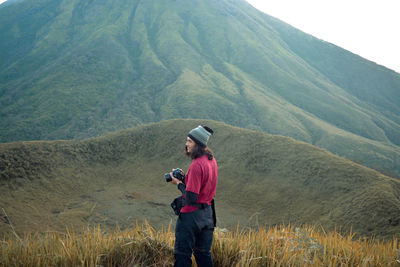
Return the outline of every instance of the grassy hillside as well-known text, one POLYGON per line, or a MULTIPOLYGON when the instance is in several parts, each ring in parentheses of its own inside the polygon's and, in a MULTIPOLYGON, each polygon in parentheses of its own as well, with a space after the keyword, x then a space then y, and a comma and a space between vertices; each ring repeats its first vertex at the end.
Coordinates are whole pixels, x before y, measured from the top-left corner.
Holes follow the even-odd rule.
POLYGON ((288 138, 234 127, 216 121, 182 120, 171 120, 140 126, 101 137, 77 141, 41 141, 0 144, 0 205, 8 215, 1 215, 0 232, 10 232, 13 224, 17 232, 51 229, 62 230, 67 225, 101 225, 107 229, 117 226, 124 228, 146 218, 156 227, 176 220, 168 203, 180 193, 175 186, 166 183, 163 174, 173 168, 180 167, 187 171, 190 162, 182 153, 187 132, 201 123, 208 125, 216 131, 209 144, 214 151, 219 167, 219 181, 216 198, 219 227, 234 227, 238 222, 243 226, 254 226, 259 224, 272 225, 284 223, 321 225, 327 229, 339 228, 347 231, 351 228, 359 234, 387 237, 400 234, 400 182, 311 145, 288 138))
POLYGON ((102 135, 107 132, 127 128, 146 123, 176 118, 203 118, 221 121, 233 125, 287 136, 313 144, 377 169, 390 171, 395 175, 400 175, 400 128, 399 101, 400 75, 334 46, 311 37, 279 21, 257 11, 244 1, 184 0, 152 1, 27 0, 1 7, 0 14, 0 142, 29 140, 80 139, 102 135))

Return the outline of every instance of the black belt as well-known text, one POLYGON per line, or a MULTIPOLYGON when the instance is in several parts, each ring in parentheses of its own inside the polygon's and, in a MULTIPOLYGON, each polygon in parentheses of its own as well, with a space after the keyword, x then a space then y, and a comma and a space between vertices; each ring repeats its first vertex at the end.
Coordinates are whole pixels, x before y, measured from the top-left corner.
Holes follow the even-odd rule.
POLYGON ((201 209, 204 209, 212 205, 208 205, 207 203, 195 203, 193 204, 188 204, 188 206, 192 206, 197 207, 201 209))

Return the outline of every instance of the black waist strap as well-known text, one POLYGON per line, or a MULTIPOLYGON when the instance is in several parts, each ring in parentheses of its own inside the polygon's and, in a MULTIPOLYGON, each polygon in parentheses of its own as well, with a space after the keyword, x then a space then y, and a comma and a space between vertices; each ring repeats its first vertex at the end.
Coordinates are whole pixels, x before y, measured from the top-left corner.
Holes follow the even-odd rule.
POLYGON ((211 205, 209 205, 206 203, 195 203, 193 204, 188 204, 189 206, 193 206, 197 207, 201 209, 204 209, 210 206, 211 205))

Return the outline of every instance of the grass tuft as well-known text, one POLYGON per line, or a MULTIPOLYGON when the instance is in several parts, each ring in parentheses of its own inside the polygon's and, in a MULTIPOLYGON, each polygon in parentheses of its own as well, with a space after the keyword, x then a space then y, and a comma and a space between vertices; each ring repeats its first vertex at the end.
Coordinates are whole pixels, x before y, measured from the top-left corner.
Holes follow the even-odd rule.
MULTIPOLYGON (((214 234, 212 253, 215 266, 385 266, 398 266, 400 262, 400 241, 396 239, 386 241, 362 238, 355 238, 353 233, 342 235, 334 231, 329 232, 309 226, 300 227, 279 225, 267 229, 262 227, 241 231, 239 227, 232 231, 217 228, 214 234)), ((138 224, 130 229, 122 231, 118 229, 111 232, 103 232, 100 226, 85 229, 78 234, 74 229, 67 229, 65 233, 50 231, 43 234, 30 234, 21 239, 13 237, 4 237, 0 244, 0 266, 173 266, 174 233, 171 229, 171 225, 157 230, 146 221, 142 226, 138 224)))

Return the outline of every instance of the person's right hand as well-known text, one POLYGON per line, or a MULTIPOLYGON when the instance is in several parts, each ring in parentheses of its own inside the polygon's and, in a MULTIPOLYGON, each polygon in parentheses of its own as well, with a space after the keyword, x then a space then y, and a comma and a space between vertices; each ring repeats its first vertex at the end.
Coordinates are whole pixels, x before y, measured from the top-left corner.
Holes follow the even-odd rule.
POLYGON ((173 172, 170 172, 171 179, 172 179, 171 183, 176 185, 180 183, 182 183, 182 181, 178 179, 173 176, 173 172))

